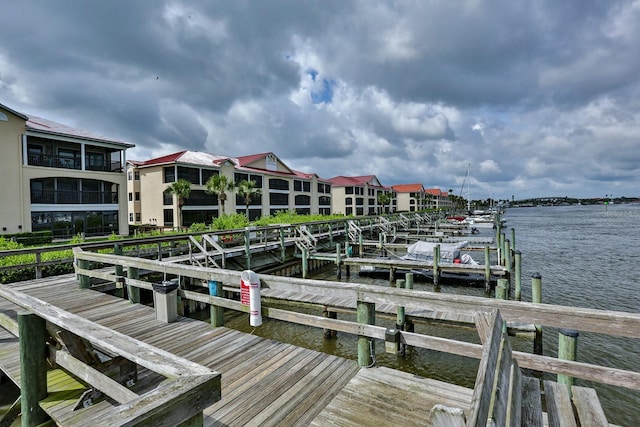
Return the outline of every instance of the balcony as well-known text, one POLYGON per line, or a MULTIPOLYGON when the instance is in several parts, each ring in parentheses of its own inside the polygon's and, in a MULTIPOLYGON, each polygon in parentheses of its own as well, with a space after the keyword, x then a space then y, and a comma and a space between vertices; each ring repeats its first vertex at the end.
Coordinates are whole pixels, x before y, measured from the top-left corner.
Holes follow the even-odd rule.
POLYGON ((102 192, 94 191, 84 191, 52 190, 39 190, 31 192, 31 204, 118 204, 118 196, 117 192, 106 191, 102 192))
MULTIPOLYGON (((28 164, 32 166, 37 166, 76 170, 81 170, 81 160, 79 156, 74 157, 44 154, 38 153, 30 153, 28 156, 28 164)), ((85 160, 85 170, 111 172, 122 172, 122 165, 120 161, 112 161, 101 159, 97 159, 94 157, 87 156, 85 160)))

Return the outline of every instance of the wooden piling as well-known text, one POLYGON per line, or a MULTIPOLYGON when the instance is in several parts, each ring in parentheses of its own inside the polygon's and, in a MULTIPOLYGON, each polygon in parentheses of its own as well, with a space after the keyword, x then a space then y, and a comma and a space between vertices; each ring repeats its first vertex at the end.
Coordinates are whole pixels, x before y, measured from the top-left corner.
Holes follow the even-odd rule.
POLYGON ((485 295, 490 295, 491 289, 491 262, 490 249, 487 244, 484 249, 485 267, 484 275, 485 285, 485 295))
POLYGON ((342 270, 341 251, 341 244, 337 242, 336 247, 336 263, 337 269, 336 276, 338 280, 340 280, 342 275, 341 268, 342 270))
MULTIPOLYGON (((397 308, 396 329, 400 331, 405 330, 406 323, 405 310, 405 306, 398 306, 397 308)), ((395 286, 399 289, 406 289, 406 281, 402 279, 398 279, 395 286)), ((406 345, 399 343, 397 347, 396 351, 403 355, 406 353, 405 349, 406 345)))
MULTIPOLYGON (((358 336, 358 365, 362 367, 373 366, 375 359, 375 346, 373 340, 365 336, 358 336)), ((358 323, 362 324, 375 325, 375 304, 362 301, 357 301, 357 313, 356 315, 358 323)))
MULTIPOLYGON (((130 302, 135 304, 140 303, 140 289, 136 286, 129 285, 127 288, 127 292, 128 296, 130 302)), ((130 279, 139 280, 139 269, 135 267, 127 267, 127 277, 130 279)))
POLYGON ((512 256, 509 239, 506 239, 504 245, 505 261, 504 263, 506 275, 507 296, 511 295, 512 283, 512 262, 511 260, 512 256))
MULTIPOLYGON (((540 304, 541 302, 541 275, 538 273, 534 273, 532 276, 532 302, 540 304)), ((542 325, 535 325, 535 334, 533 346, 533 350, 534 354, 543 355, 543 340, 542 325)))
POLYGON ((514 274, 513 276, 515 285, 515 301, 521 301, 521 290, 522 286, 521 269, 521 251, 515 251, 515 255, 514 274))
POLYGON ((508 280, 503 278, 501 278, 497 280, 497 284, 495 288, 495 298, 497 299, 506 300, 508 295, 508 280))
POLYGON ((414 274, 412 273, 406 273, 405 276, 405 288, 411 290, 413 289, 414 285, 414 274))
POLYGON ((439 272, 440 250, 440 245, 435 245, 433 253, 433 278, 434 292, 440 292, 441 288, 439 282, 439 272))
MULTIPOLYGON (((80 274, 79 277, 79 287, 82 289, 89 289, 90 287, 90 277, 85 275, 80 274)), ((89 269, 90 265, 90 262, 86 260, 80 259, 79 261, 78 259, 78 264, 79 268, 84 269, 89 269)))
MULTIPOLYGON (((116 282, 116 288, 115 295, 120 298, 124 298, 124 285, 120 282, 116 282)), ((123 255, 123 245, 120 243, 115 243, 114 246, 114 255, 123 255)), ((123 277, 123 267, 120 265, 115 265, 115 273, 116 277, 123 277)))
MULTIPOLYGON (((576 361, 577 355, 577 339, 579 335, 578 331, 567 329, 559 329, 558 355, 558 359, 572 361, 576 361)), ((557 381, 559 383, 566 384, 571 395, 571 387, 574 381, 574 378, 570 376, 562 374, 557 374, 557 381)))
MULTIPOLYGON (((210 307, 210 323, 212 327, 224 326, 224 311, 223 307, 211 304, 210 307)), ((220 297, 222 297, 223 289, 222 283, 218 281, 210 280, 208 283, 209 291, 209 295, 220 297)))
POLYGON ((251 251, 250 242, 251 236, 249 228, 247 227, 244 232, 244 239, 246 263, 246 268, 247 270, 251 270, 251 251))
POLYGON ((46 329, 46 321, 35 314, 21 310, 18 314, 18 323, 20 354, 20 369, 22 426, 36 426, 48 420, 48 415, 39 407, 39 402, 47 397, 46 329))
MULTIPOLYGON (((337 319, 337 312, 329 310, 328 306, 324 306, 323 315, 326 318, 333 319, 337 319)), ((337 336, 337 331, 329 329, 325 329, 324 328, 323 335, 325 339, 329 339, 336 338, 337 336)))
POLYGON ((307 278, 308 272, 308 260, 309 254, 308 249, 304 248, 302 250, 302 262, 301 260, 302 266, 302 278, 307 278))

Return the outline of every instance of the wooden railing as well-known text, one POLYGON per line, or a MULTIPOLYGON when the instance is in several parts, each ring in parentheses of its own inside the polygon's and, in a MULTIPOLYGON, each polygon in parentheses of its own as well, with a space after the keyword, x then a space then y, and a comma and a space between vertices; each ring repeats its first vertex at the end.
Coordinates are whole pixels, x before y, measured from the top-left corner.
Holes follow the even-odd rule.
MULTIPOLYGON (((377 305, 386 304, 399 307, 416 308, 430 312, 453 313, 472 318, 476 312, 499 309, 505 321, 531 324, 624 337, 640 338, 640 314, 504 300, 357 284, 266 275, 259 275, 262 287, 271 290, 351 301, 357 305, 358 312, 373 313, 377 305)), ((239 288, 241 272, 237 271, 166 263, 158 261, 102 254, 76 250, 76 274, 114 282, 121 281, 132 291, 138 288, 152 290, 152 283, 132 277, 117 277, 114 272, 104 270, 93 270, 77 267, 81 263, 91 262, 138 270, 153 271, 184 278, 191 278, 202 284, 203 291, 211 281, 235 288, 239 288)), ((520 367, 556 374, 561 374, 605 384, 640 390, 640 373, 631 371, 521 352, 513 352, 520 367)), ((379 326, 368 320, 357 322, 346 321, 270 307, 263 307, 261 316, 285 321, 353 334, 364 338, 382 340, 388 339, 387 328, 379 326)), ((405 345, 440 351, 478 359, 482 352, 482 345, 404 331, 398 331, 400 342, 405 345)), ((234 300, 180 288, 179 295, 184 299, 209 304, 220 309, 230 309, 249 313, 249 308, 234 300)), ((372 319, 364 315, 361 319, 372 319)), ((419 312, 413 316, 420 317, 419 312)))
MULTIPOLYGON (((87 384, 117 402, 107 410, 101 408, 96 414, 86 413, 80 418, 65 420, 64 425, 177 425, 188 420, 193 425, 202 424, 202 410, 221 398, 221 378, 219 373, 183 358, 172 354, 66 311, 7 286, 0 285, 0 297, 22 307, 30 312, 18 313, 18 323, 5 314, 0 314, 0 325, 21 339, 20 348, 22 362, 44 368, 24 370, 21 381, 23 397, 33 395, 33 390, 45 383, 44 396, 36 397, 35 404, 46 397, 46 369, 45 353, 38 350, 46 348, 46 335, 44 331, 37 332, 42 340, 24 339, 19 335, 28 330, 21 322, 21 316, 36 316, 42 320, 51 337, 48 342, 57 341, 62 345, 49 347, 49 359, 87 384), (135 373, 138 365, 165 378, 139 394, 130 390, 127 384, 108 376, 100 370, 101 365, 114 366, 124 366, 123 360, 129 361, 135 373), (92 363, 82 360, 83 356, 96 350, 103 356, 94 358, 92 363), (82 346, 82 351, 72 351, 82 346)), ((28 336, 33 339, 34 333, 30 332, 28 336)), ((30 323, 37 325, 41 322, 30 323)))
MULTIPOLYGON (((139 238, 129 238, 118 240, 106 240, 102 242, 50 246, 0 251, 0 258, 22 255, 35 255, 35 261, 16 265, 0 266, 0 271, 27 269, 31 268, 35 269, 35 278, 43 278, 43 268, 47 266, 66 264, 70 263, 73 259, 67 258, 43 261, 43 254, 63 251, 75 248, 94 251, 112 251, 119 246, 125 253, 140 257, 152 257, 160 260, 169 253, 174 252, 190 253, 189 243, 190 236, 196 237, 206 234, 229 246, 235 245, 248 251, 251 246, 257 244, 279 244, 283 248, 285 244, 285 239, 294 238, 296 224, 283 224, 270 226, 251 227, 221 231, 210 231, 185 234, 167 235, 139 238)), ((347 221, 356 221, 363 230, 375 230, 378 216, 372 217, 347 218, 337 220, 309 222, 304 224, 310 232, 318 238, 328 239, 339 238, 347 233, 347 221)), ((388 215, 389 221, 395 224, 395 215, 388 215)))

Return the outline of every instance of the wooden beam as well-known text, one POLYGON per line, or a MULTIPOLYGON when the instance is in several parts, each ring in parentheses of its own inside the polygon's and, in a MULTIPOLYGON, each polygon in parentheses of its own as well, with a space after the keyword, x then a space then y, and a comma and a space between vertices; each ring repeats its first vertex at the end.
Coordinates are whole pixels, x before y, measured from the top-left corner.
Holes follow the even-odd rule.
POLYGON ((65 351, 56 350, 50 347, 49 350, 50 357, 54 360, 56 364, 62 367, 83 381, 121 404, 126 403, 139 397, 137 394, 93 368, 72 356, 65 351))

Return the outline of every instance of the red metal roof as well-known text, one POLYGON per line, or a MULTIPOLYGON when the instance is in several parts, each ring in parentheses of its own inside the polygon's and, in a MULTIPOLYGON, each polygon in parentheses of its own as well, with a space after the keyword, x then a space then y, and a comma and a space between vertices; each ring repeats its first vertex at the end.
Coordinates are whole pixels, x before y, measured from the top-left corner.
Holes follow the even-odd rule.
POLYGON ((401 193, 422 192, 424 189, 423 185, 419 183, 416 183, 412 184, 401 184, 392 186, 393 190, 398 192, 401 193))

